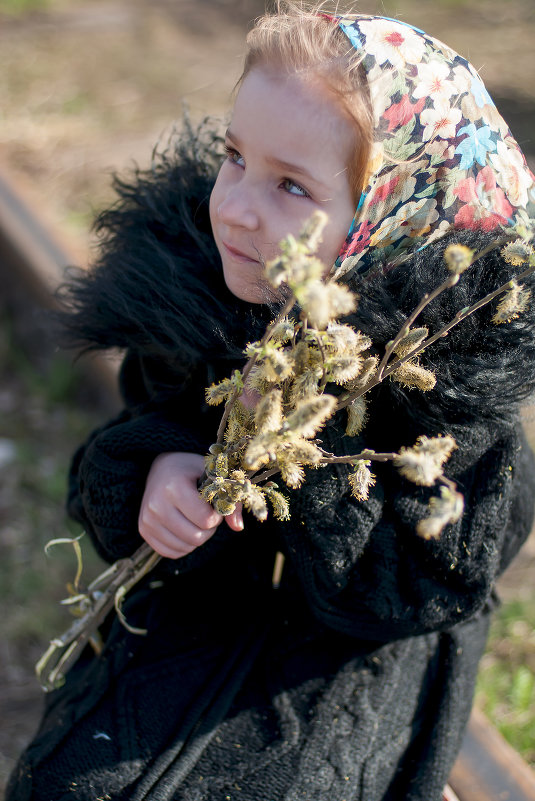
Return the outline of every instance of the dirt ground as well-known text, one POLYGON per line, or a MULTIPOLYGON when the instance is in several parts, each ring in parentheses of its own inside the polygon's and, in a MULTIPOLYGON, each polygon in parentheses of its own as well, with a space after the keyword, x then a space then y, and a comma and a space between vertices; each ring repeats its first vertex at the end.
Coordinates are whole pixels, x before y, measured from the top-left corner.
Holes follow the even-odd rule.
MULTIPOLYGON (((165 137, 174 121, 180 119, 183 102, 187 104, 194 120, 207 115, 222 116, 228 108, 230 92, 239 73, 246 26, 263 8, 261 0, 153 0, 54 0, 52 10, 16 17, 2 16, 0 4, 0 170, 7 171, 80 262, 88 258, 87 230, 95 209, 110 201, 110 170, 125 170, 134 160, 146 166, 155 143, 165 137)), ((482 75, 515 134, 535 164, 535 104, 533 40, 535 8, 531 0, 441 0, 362 0, 357 7, 364 12, 377 12, 418 24, 471 59, 482 75)))
MULTIPOLYGON (((147 166, 154 145, 166 137, 186 101, 193 119, 226 113, 232 87, 239 74, 244 35, 250 20, 263 9, 260 0, 59 0, 53 0, 40 11, 22 15, 6 14, 0 0, 0 174, 6 174, 33 210, 79 265, 90 261, 92 244, 88 229, 95 211, 110 201, 110 171, 128 169, 134 161, 147 166)), ((12 324, 0 318, 0 560, 9 553, 26 576, 26 583, 12 587, 9 568, 0 569, 0 594, 5 612, 0 627, 0 793, 16 756, 36 727, 42 695, 32 673, 33 663, 60 623, 55 611, 44 611, 36 622, 24 610, 28 597, 38 606, 54 609, 72 565, 62 563, 60 579, 53 568, 44 571, 35 553, 49 537, 50 530, 65 532, 61 498, 69 455, 94 422, 95 416, 74 408, 64 369, 45 364, 45 381, 37 380, 23 357, 13 358, 12 324), (59 399, 50 394, 51 369, 57 373, 59 399)), ((451 45, 474 62, 534 167, 535 163, 535 94, 533 45, 535 30, 534 0, 444 0, 372 0, 358 4, 361 12, 380 13, 414 23, 451 45)), ((533 597, 535 542, 534 536, 501 584, 504 598, 533 597)), ((526 418, 535 443, 535 412, 528 410, 526 418)))

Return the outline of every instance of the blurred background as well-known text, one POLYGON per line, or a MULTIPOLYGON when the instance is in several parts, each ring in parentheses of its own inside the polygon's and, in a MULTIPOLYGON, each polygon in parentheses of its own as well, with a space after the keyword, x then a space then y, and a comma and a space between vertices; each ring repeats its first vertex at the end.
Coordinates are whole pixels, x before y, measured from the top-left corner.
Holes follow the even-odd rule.
MULTIPOLYGON (((232 87, 240 73, 245 31, 264 6, 262 0, 0 0, 0 173, 74 264, 87 265, 94 247, 90 231, 93 214, 111 202, 110 175, 130 168, 134 162, 147 167, 154 145, 165 140, 187 104, 192 120, 227 114, 232 87)), ((61 547, 49 559, 43 554, 43 544, 51 538, 80 533, 67 522, 62 508, 69 454, 116 402, 104 381, 95 393, 95 373, 88 379, 46 336, 47 320, 22 284, 14 294, 0 287, 0 600, 3 612, 0 621, 0 793, 16 756, 34 731, 39 715, 42 693, 33 676, 33 665, 51 638, 69 624, 68 614, 57 605, 75 571, 73 555, 61 547)), ((475 65, 535 170, 535 4, 530 0, 362 0, 357 9, 363 13, 379 13, 415 24, 453 47, 475 65)), ((535 765, 535 549, 533 536, 500 585, 503 604, 496 618, 488 650, 481 667, 477 703, 528 762, 535 765)), ((524 416, 531 441, 535 444, 535 421, 529 408, 524 416)), ((99 568, 88 548, 84 557, 88 574, 99 568)), ((2 286, 11 284, 0 266, 2 286)))

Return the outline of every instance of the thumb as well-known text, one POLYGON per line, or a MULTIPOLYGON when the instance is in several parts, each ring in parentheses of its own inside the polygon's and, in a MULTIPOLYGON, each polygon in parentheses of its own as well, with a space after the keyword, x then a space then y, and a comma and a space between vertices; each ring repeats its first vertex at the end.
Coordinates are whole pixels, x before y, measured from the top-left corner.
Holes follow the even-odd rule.
POLYGON ((243 530, 244 526, 242 512, 242 503, 236 505, 236 507, 233 513, 224 517, 227 524, 232 530, 237 532, 243 530))

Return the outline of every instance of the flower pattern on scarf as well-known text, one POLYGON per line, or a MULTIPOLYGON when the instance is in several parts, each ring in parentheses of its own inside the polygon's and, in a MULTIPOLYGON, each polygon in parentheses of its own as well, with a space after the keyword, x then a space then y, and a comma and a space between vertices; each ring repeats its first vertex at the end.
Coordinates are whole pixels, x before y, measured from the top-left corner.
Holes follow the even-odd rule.
POLYGON ((351 15, 329 18, 338 25, 362 57, 362 66, 367 78, 375 128, 373 153, 368 166, 365 184, 350 231, 335 264, 334 274, 338 277, 355 274, 371 276, 379 270, 388 271, 415 249, 424 247, 452 229, 493 230, 500 228, 510 233, 518 225, 527 225, 535 216, 535 177, 528 168, 522 153, 473 66, 450 48, 416 28, 392 19, 365 15, 351 15))
POLYGON ((492 170, 489 166, 485 166, 478 174, 476 180, 471 176, 460 181, 453 193, 464 203, 455 215, 455 227, 478 229, 486 231, 491 231, 507 221, 513 215, 513 208, 507 199, 503 191, 496 185, 496 177, 492 170))

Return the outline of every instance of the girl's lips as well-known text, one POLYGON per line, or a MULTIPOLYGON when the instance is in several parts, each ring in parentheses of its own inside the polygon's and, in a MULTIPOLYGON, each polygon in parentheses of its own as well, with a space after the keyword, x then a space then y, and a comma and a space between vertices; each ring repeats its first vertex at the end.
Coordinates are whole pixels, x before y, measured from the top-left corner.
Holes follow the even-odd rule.
POLYGON ((229 253, 232 257, 239 261, 255 263, 259 263, 259 260, 249 256, 245 253, 231 246, 224 241, 222 243, 224 247, 229 253))

